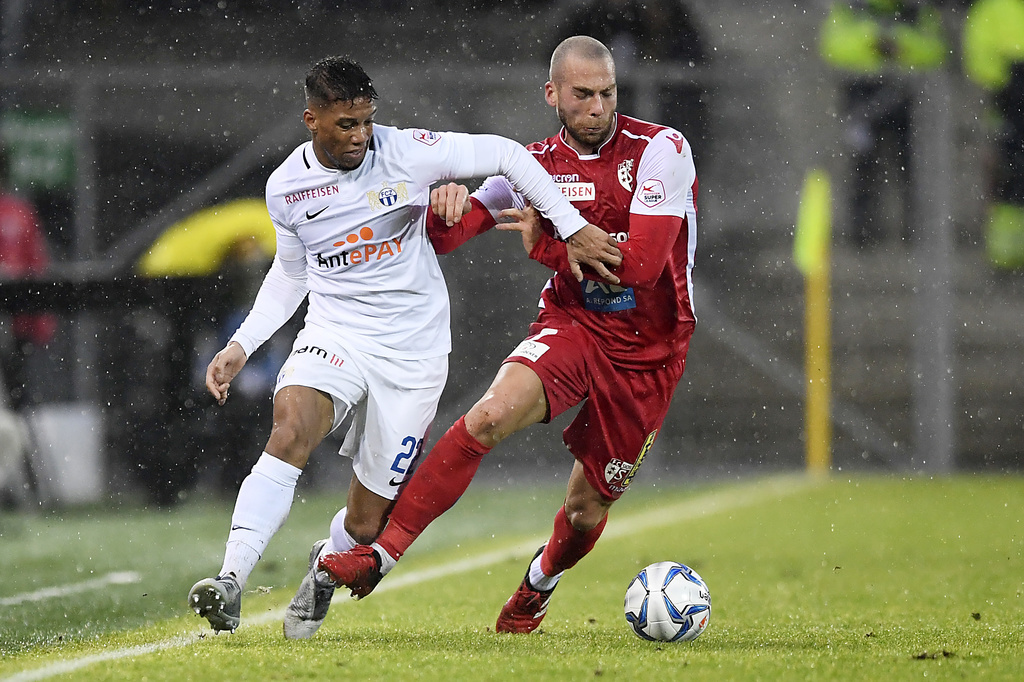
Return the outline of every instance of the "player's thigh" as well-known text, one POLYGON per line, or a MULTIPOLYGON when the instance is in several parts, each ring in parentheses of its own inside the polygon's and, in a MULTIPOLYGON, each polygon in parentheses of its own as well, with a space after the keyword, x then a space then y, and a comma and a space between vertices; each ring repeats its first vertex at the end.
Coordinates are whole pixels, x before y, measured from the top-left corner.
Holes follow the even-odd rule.
POLYGON ((367 490, 383 498, 394 499, 421 452, 447 378, 447 356, 419 360, 402 360, 377 358, 372 368, 367 368, 368 392, 364 407, 357 416, 342 448, 342 454, 352 456, 354 473, 367 490))
POLYGON ((364 400, 366 393, 366 380, 356 355, 328 334, 314 327, 306 327, 296 338, 292 350, 278 374, 274 400, 274 427, 268 447, 284 448, 290 450, 292 459, 305 459, 327 434, 334 430, 345 420, 352 408, 364 400))
POLYGON ((512 360, 503 364, 489 388, 465 416, 465 428, 476 439, 488 447, 492 447, 508 436, 530 425, 544 420, 547 416, 548 406, 543 384, 533 368, 512 360))
POLYGON ((273 414, 273 427, 265 448, 266 452, 299 468, 304 468, 312 451, 330 431, 333 419, 334 408, 331 397, 313 388, 293 385, 284 388, 275 394, 273 414))

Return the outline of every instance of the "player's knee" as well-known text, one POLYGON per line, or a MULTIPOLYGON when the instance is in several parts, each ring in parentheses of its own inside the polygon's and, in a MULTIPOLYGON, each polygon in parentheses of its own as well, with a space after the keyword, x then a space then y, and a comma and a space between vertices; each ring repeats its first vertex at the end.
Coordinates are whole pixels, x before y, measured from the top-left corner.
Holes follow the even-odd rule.
POLYGON ((503 402, 486 396, 478 402, 466 416, 464 422, 469 433, 478 441, 488 447, 493 447, 515 430, 511 425, 512 417, 512 410, 503 402))
POLYGON ((274 423, 266 450, 271 454, 295 466, 304 467, 308 459, 309 454, 314 446, 313 440, 308 431, 292 420, 281 420, 274 423))

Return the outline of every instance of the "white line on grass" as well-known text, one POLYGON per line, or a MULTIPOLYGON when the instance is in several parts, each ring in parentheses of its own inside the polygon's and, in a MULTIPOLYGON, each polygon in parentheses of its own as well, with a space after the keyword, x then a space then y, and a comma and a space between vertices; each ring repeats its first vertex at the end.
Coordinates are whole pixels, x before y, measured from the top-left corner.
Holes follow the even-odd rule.
POLYGON ((31 592, 0 599, 0 606, 12 606, 27 602, 32 602, 67 596, 73 594, 100 589, 109 585, 118 585, 139 583, 142 579, 139 573, 132 571, 111 572, 102 577, 59 587, 50 587, 31 592))
MULTIPOLYGON (((739 509, 806 489, 815 484, 816 480, 801 476, 782 476, 762 479, 752 483, 710 493, 673 505, 646 512, 611 519, 601 537, 608 539, 707 516, 724 511, 739 509)), ((536 538, 497 550, 434 566, 395 575, 382 583, 374 592, 378 593, 399 589, 434 579, 474 570, 532 554, 546 538, 536 538)), ((200 641, 200 632, 145 645, 119 648, 109 652, 63 660, 32 670, 28 670, 0 680, 0 682, 31 682, 74 671, 96 663, 140 656, 168 649, 190 646, 200 641)), ((247 626, 258 626, 283 619, 285 608, 280 608, 246 618, 242 624, 247 626)))
POLYGON ((44 679, 58 675, 72 672, 90 665, 107 661, 136 657, 172 648, 184 647, 191 644, 197 639, 194 633, 159 642, 117 649, 107 652, 58 661, 38 669, 26 671, 4 678, 4 682, 12 681, 25 682, 44 679))

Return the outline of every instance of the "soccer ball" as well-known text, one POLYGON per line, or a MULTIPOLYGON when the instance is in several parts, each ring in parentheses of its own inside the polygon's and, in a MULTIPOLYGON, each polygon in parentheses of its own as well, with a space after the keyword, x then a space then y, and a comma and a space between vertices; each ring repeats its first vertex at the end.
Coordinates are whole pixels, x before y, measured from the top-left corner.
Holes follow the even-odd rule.
POLYGON ((627 589, 624 602, 625 617, 635 635, 653 641, 689 641, 694 639, 706 629, 711 615, 711 599, 707 585, 698 574, 685 565, 670 561, 662 561, 648 566, 639 572, 627 589))

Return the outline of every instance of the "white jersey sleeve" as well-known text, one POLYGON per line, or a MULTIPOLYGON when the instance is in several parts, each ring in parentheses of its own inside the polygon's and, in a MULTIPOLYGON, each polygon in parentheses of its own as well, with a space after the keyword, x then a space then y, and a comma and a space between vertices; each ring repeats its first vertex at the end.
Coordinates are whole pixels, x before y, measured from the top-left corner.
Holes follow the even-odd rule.
POLYGON ((471 196, 481 202, 491 215, 493 219, 497 221, 501 211, 510 208, 517 208, 521 209, 525 207, 524 197, 518 192, 504 176, 491 176, 484 181, 477 190, 473 192, 471 196))
POLYGON ((453 137, 466 139, 472 144, 475 152, 471 168, 467 166, 454 171, 448 179, 501 175, 543 215, 553 223, 560 237, 565 239, 586 226, 587 222, 565 197, 552 181, 550 176, 525 148, 513 141, 496 135, 471 135, 456 132, 453 137))
POLYGON ((248 357, 290 319, 307 294, 305 249, 298 237, 275 223, 277 234, 277 254, 258 292, 250 312, 229 341, 239 342, 248 357))
POLYGON ((691 203, 688 198, 697 175, 690 145, 678 131, 666 127, 656 134, 641 156, 636 173, 636 188, 630 206, 630 213, 650 215, 686 217, 691 203))

